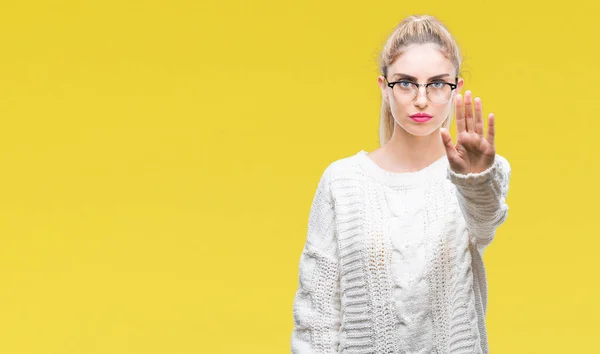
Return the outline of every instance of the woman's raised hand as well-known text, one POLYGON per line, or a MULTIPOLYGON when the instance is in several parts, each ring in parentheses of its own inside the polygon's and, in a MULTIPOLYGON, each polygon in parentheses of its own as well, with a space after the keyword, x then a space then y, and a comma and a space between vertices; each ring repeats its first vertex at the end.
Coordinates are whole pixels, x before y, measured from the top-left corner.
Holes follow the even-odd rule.
POLYGON ((493 165, 496 153, 494 143, 495 130, 494 113, 488 114, 488 129, 487 134, 484 138, 484 126, 482 116, 482 105, 481 100, 478 96, 474 100, 475 111, 473 114, 473 108, 472 95, 471 91, 466 91, 464 97, 464 103, 463 98, 460 94, 456 96, 455 101, 456 122, 457 130, 457 144, 453 145, 451 136, 447 128, 440 128, 442 141, 445 147, 450 166, 453 171, 460 174, 477 173, 484 171, 493 165))

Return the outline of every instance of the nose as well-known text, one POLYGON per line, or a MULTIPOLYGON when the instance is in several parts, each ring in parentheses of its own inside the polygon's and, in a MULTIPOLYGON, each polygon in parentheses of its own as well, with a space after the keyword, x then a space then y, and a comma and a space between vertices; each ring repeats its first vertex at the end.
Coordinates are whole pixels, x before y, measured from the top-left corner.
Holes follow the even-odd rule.
POLYGON ((427 100, 428 102, 426 88, 423 86, 421 86, 417 88, 417 94, 415 98, 414 104, 419 107, 423 107, 427 105, 427 100))

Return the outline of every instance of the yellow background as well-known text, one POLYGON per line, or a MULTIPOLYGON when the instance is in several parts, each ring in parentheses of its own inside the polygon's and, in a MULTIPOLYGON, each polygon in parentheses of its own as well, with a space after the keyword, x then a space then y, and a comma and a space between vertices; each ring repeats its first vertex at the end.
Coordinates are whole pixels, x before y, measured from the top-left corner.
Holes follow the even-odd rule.
POLYGON ((482 97, 485 113, 496 113, 498 153, 508 158, 513 170, 509 194, 509 217, 485 255, 489 284, 488 330, 491 353, 590 353, 598 349, 600 286, 598 282, 599 121, 598 108, 600 77, 597 37, 598 3, 590 1, 531 4, 527 2, 435 1, 420 2, 219 1, 2 1, 0 14, 0 354, 97 353, 288 353, 299 258, 305 239, 309 208, 320 174, 331 161, 377 147, 380 93, 376 84, 378 51, 397 22, 413 13, 429 13, 443 20, 457 39, 465 57, 465 88, 482 97))

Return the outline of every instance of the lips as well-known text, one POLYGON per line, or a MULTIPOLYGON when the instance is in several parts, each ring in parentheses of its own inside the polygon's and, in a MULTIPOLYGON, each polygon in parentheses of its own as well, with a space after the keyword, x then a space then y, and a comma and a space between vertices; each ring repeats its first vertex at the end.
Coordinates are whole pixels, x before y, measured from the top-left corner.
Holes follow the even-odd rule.
POLYGON ((417 114, 410 115, 410 117, 413 121, 420 122, 425 122, 431 119, 432 117, 432 115, 425 113, 415 113, 417 114))

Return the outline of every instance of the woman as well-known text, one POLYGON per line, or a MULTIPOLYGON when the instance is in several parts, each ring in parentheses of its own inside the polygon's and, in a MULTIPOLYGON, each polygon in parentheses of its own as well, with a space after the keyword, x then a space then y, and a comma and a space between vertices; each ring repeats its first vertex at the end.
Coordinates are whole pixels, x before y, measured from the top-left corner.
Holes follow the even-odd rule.
POLYGON ((483 132, 482 101, 466 91, 463 99, 459 93, 465 81, 459 77, 461 56, 456 43, 443 24, 433 16, 410 16, 399 23, 383 48, 378 81, 382 94, 380 133, 381 147, 373 152, 362 151, 333 162, 326 168, 319 182, 310 211, 307 238, 299 263, 299 286, 294 299, 294 327, 291 338, 291 350, 297 353, 488 353, 485 319, 487 292, 483 253, 494 237, 496 230, 506 219, 508 207, 506 203, 510 170, 509 161, 496 153, 494 143, 494 115, 489 113, 487 135, 483 132), (452 118, 456 108, 457 144, 453 144, 448 128, 452 118))

